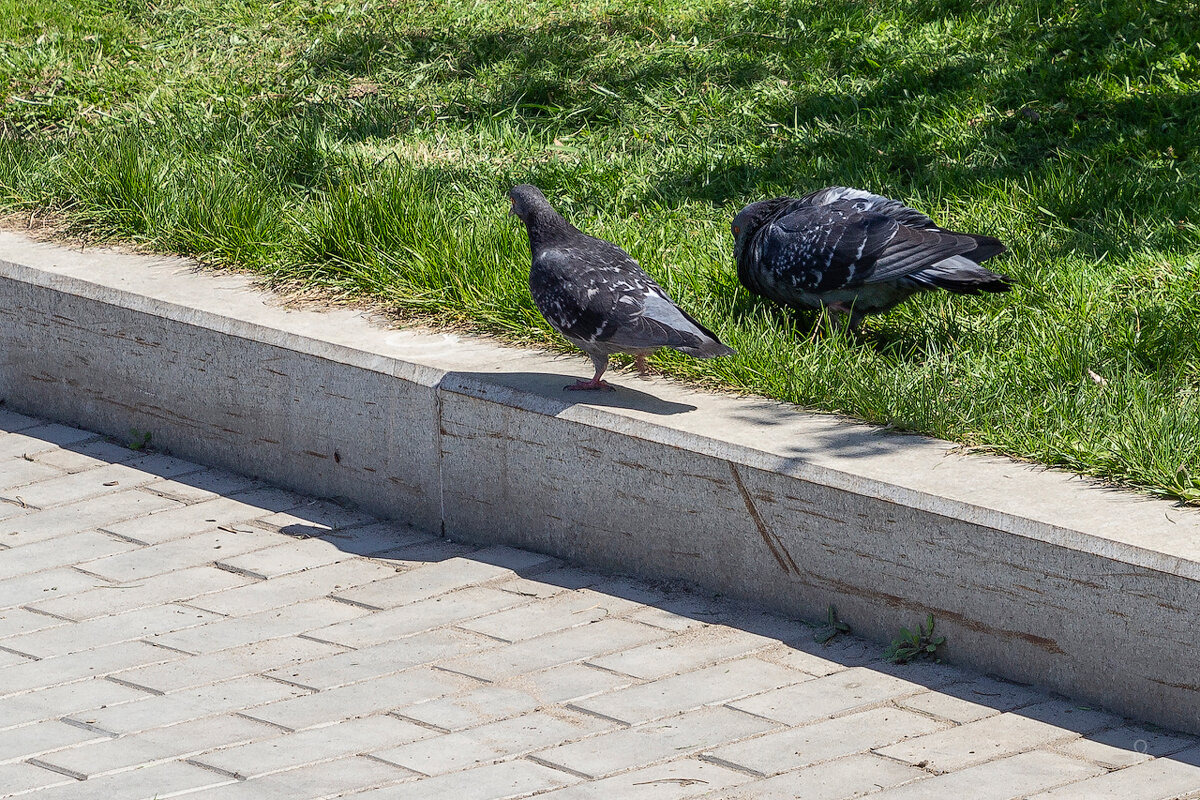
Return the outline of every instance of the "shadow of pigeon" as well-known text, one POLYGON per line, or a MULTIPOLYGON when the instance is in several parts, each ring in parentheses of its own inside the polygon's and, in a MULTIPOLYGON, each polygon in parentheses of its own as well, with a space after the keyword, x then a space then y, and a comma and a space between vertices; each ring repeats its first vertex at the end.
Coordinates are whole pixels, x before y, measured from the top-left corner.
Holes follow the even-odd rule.
POLYGON ((635 410, 654 415, 673 415, 695 410, 697 406, 665 400, 622 384, 638 380, 635 376, 621 376, 622 385, 614 383, 612 391, 567 392, 563 387, 574 383, 578 377, 552 373, 530 372, 456 372, 445 375, 440 384, 441 389, 528 408, 553 415, 576 405, 584 405, 635 410), (537 400, 533 403, 528 402, 531 396, 537 400))

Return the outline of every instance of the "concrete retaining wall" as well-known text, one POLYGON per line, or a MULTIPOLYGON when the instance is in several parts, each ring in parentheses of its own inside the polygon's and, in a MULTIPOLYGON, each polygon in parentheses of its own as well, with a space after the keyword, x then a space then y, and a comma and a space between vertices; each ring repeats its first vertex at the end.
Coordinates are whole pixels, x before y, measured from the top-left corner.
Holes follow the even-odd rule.
POLYGON ((197 273, 185 262, 34 244, 16 234, 0 233, 0 396, 15 410, 42 414, 127 439, 131 428, 152 431, 154 444, 186 457, 256 475, 297 491, 349 500, 366 509, 466 540, 513 543, 585 564, 652 577, 680 578, 793 615, 820 619, 831 602, 857 632, 884 641, 933 612, 951 660, 1063 691, 1141 719, 1200 733, 1200 650, 1194 642, 1200 604, 1200 513, 1000 459, 958 455, 946 442, 894 434, 773 403, 695 392, 667 383, 617 375, 618 392, 581 398, 560 389, 589 370, 584 359, 553 358, 450 335, 389 330, 351 310, 288 310, 238 276, 197 273))

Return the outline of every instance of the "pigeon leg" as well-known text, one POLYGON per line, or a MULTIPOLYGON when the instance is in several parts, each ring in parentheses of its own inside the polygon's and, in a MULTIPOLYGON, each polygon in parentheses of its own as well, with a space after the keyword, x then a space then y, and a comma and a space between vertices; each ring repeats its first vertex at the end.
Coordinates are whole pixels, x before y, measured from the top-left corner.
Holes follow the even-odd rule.
POLYGON ((824 319, 827 330, 830 335, 836 333, 840 326, 841 318, 845 315, 851 315, 851 328, 854 328, 854 317, 852 309, 840 302, 824 305, 824 319))
POLYGON ((614 387, 600 379, 605 371, 609 360, 607 355, 590 355, 596 368, 595 376, 589 381, 579 380, 574 384, 565 386, 563 390, 576 391, 604 390, 611 391, 615 391, 614 387))
POLYGON ((635 357, 635 366, 640 376, 644 377, 648 377, 649 368, 647 362, 647 358, 645 354, 637 354, 635 357))

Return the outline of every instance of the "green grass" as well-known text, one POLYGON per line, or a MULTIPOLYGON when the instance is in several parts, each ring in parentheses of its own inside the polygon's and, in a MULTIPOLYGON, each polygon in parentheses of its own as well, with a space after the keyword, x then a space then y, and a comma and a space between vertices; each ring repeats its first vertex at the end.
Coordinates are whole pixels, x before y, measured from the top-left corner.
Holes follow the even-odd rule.
POLYGON ((475 328, 525 343, 564 346, 539 317, 528 295, 526 235, 508 212, 504 193, 512 183, 534 181, 579 228, 621 243, 686 306, 741 352, 736 358, 700 362, 666 351, 658 366, 690 381, 735 388, 936 435, 1198 502, 1200 491, 1200 4, 1184 2, 994 0, 658 0, 437 0, 161 0, 0 0, 0 211, 51 212, 75 234, 197 255, 211 264, 252 269, 276 283, 375 299, 410 319, 475 328), (956 227, 1000 236, 1012 250, 997 263, 1020 284, 1010 295, 974 298, 927 295, 867 323, 864 338, 808 339, 809 319, 752 297, 738 286, 731 263, 730 218, 745 202, 837 183, 897 196, 956 227))

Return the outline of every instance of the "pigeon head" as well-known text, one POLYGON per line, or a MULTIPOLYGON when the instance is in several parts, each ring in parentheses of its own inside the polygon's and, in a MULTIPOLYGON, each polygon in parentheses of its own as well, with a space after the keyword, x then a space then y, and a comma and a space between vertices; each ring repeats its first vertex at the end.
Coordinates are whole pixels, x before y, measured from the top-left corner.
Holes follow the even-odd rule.
POLYGON ((776 198, 750 204, 741 210, 731 223, 731 229, 734 239, 734 253, 735 261, 740 261, 748 243, 763 225, 775 217, 781 207, 788 202, 791 202, 791 198, 776 198))
POLYGON ((552 208, 539 188, 531 184, 521 184, 511 188, 508 194, 511 204, 510 213, 516 215, 524 222, 532 240, 545 239, 572 229, 568 222, 552 208))
POLYGON ((521 184, 511 188, 508 194, 511 204, 510 213, 516 215, 525 221, 537 210, 549 210, 550 206, 544 195, 538 187, 531 184, 521 184))

